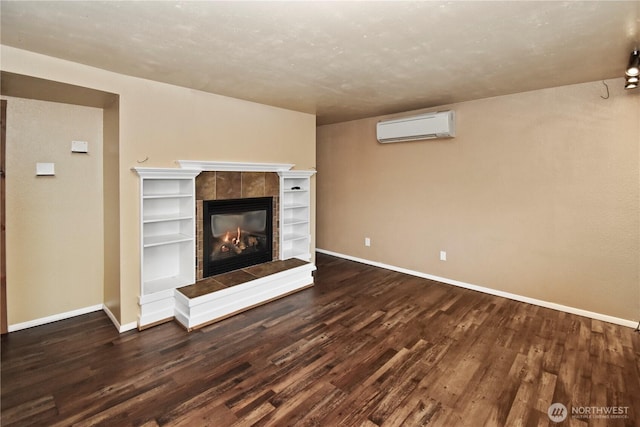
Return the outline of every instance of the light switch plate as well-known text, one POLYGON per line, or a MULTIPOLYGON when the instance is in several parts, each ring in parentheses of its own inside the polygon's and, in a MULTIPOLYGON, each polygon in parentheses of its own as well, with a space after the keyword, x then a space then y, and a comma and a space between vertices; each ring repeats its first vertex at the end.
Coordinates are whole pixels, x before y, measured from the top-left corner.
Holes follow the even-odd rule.
POLYGON ((72 141, 71 146, 71 151, 75 153, 88 153, 88 142, 86 141, 72 141))
POLYGON ((55 175, 55 170, 54 163, 36 163, 36 175, 39 176, 51 176, 55 175))

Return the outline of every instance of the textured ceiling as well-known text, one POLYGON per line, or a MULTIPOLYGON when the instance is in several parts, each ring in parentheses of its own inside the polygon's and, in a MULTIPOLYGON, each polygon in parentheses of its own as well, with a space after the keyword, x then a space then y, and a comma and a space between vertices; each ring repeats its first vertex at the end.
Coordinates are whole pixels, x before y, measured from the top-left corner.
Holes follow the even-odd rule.
POLYGON ((640 1, 500 2, 457 1, 395 2, 118 2, 82 1, 26 2, 1 1, 1 43, 8 45, 121 73, 314 114, 322 124, 568 84, 622 77, 630 51, 640 43, 640 1))

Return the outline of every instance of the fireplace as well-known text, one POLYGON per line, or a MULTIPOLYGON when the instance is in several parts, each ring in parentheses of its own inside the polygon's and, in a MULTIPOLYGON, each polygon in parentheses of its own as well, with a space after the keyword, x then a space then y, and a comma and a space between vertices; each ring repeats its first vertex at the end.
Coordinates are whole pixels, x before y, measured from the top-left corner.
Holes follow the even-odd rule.
POLYGON ((272 197, 213 200, 203 201, 203 276, 207 277, 257 264, 272 261, 273 257, 272 246, 273 201, 272 197))

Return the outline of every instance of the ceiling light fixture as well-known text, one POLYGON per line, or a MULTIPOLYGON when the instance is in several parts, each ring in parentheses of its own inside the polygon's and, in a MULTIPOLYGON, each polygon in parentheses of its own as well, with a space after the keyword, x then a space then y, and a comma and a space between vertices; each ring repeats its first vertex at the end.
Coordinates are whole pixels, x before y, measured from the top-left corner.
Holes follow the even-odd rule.
POLYGON ((628 65, 625 71, 625 79, 626 77, 625 85, 625 89, 635 89, 638 87, 640 72, 640 55, 637 48, 632 51, 630 56, 628 65))
POLYGON ((640 55, 637 49, 633 49, 635 50, 631 53, 627 69, 626 70, 626 75, 631 77, 635 77, 640 75, 640 55))

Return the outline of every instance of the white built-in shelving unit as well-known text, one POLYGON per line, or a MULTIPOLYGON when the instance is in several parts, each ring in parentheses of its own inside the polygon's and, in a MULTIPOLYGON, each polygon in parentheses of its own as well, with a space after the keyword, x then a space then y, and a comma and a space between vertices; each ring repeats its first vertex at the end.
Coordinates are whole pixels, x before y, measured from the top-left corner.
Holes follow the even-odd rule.
POLYGON ((203 171, 277 172, 280 177, 280 209, 279 213, 280 245, 280 259, 298 258, 307 261, 311 260, 311 179, 316 170, 290 170, 294 165, 288 164, 187 161, 179 160, 180 168, 132 168, 140 177, 141 265, 138 327, 142 329, 175 317, 189 329, 245 308, 253 306, 313 284, 314 265, 309 263, 282 273, 251 281, 230 290, 223 290, 192 300, 187 299, 175 289, 195 283, 196 259, 196 248, 195 177, 203 171))
POLYGON ((311 260, 311 232, 310 228, 311 206, 311 196, 310 179, 317 171, 299 170, 279 171, 280 181, 280 259, 299 258, 307 261, 311 260))
POLYGON ((138 324, 142 327, 174 317, 174 306, 173 295, 175 288, 195 283, 195 177, 201 172, 197 170, 179 169, 139 168, 134 168, 140 178, 141 256, 141 284, 139 302, 141 309, 138 324))

